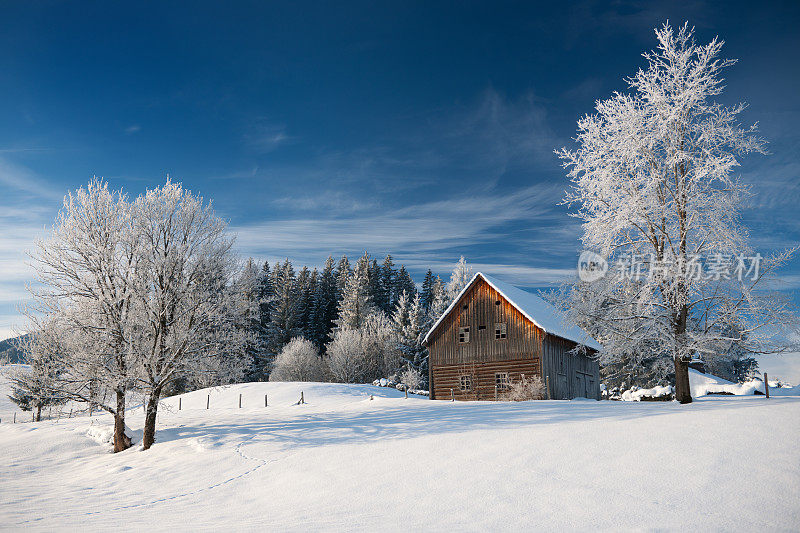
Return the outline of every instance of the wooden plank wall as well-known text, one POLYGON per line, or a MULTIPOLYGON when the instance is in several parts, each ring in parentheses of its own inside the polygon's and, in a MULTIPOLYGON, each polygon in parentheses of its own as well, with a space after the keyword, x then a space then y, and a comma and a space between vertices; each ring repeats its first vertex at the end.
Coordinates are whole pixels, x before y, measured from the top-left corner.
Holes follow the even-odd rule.
POLYGON ((575 347, 576 343, 555 336, 547 335, 543 344, 542 363, 543 378, 550 383, 551 394, 553 399, 571 399, 577 397, 600 398, 600 388, 599 365, 597 361, 586 355, 568 353, 575 347))
POLYGON ((443 400, 450 399, 452 388, 455 400, 494 400, 495 372, 507 372, 511 381, 515 382, 520 380, 523 373, 526 377, 541 376, 541 370, 538 358, 504 361, 467 363, 452 365, 437 365, 432 369, 433 379, 432 398, 443 400), (460 378, 465 375, 471 377, 472 391, 460 391, 461 383, 460 378))

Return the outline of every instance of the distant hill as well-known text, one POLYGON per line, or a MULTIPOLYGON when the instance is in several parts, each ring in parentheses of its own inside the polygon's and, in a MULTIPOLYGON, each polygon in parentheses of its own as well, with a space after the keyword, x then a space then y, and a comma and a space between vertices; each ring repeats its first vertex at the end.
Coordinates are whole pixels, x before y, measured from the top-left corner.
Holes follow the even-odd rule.
POLYGON ((24 362, 23 354, 17 347, 18 343, 28 335, 21 336, 0 341, 0 363, 20 363, 24 362))

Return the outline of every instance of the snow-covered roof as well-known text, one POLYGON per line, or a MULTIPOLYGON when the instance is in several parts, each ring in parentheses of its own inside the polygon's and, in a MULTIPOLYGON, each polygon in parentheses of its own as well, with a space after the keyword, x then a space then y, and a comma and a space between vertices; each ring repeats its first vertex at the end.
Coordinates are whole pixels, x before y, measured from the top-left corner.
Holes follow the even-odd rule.
POLYGON ((423 342, 427 342, 432 334, 461 298, 471 287, 479 277, 483 279, 498 292, 523 315, 546 333, 585 345, 596 350, 601 350, 602 346, 582 329, 576 325, 567 323, 555 307, 536 295, 513 286, 482 273, 478 272, 462 290, 443 314, 439 318, 426 335, 423 342))

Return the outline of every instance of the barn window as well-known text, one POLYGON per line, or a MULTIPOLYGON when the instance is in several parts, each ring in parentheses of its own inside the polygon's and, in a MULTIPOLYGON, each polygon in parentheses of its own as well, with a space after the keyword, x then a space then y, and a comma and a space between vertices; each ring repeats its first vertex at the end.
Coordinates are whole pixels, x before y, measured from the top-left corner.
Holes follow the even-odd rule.
POLYGON ((468 304, 464 303, 466 304, 463 304, 462 309, 467 310, 468 310, 468 304))
POLYGON ((495 305, 499 306, 500 304, 501 306, 501 302, 500 300, 496 300, 495 303, 495 305))
POLYGON ((469 343, 469 338, 470 328, 468 327, 462 327, 460 328, 459 329, 459 343, 469 343))
POLYGON ((479 325, 478 328, 479 331, 481 331, 486 329, 486 326, 484 325, 479 325))
POLYGON ((467 375, 464 375, 460 376, 460 389, 462 392, 466 392, 471 391, 471 376, 467 375))
POLYGON ((510 382, 508 373, 503 372, 501 373, 495 373, 495 384, 498 391, 507 390, 510 382))
POLYGON ((507 327, 506 323, 495 323, 495 339, 507 339, 507 327))

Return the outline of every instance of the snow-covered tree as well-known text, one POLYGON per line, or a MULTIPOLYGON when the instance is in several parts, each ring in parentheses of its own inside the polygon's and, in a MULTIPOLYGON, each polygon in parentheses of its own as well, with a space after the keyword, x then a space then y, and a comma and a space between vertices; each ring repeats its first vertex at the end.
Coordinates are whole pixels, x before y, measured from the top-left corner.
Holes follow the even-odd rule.
POLYGON ((201 197, 168 180, 164 186, 148 191, 134 203, 134 230, 141 240, 138 256, 134 306, 140 310, 140 334, 136 344, 139 361, 139 385, 147 394, 146 412, 142 444, 146 450, 154 443, 156 421, 159 401, 167 386, 175 380, 192 374, 213 375, 215 381, 222 383, 241 378, 247 368, 246 353, 248 332, 238 327, 243 305, 247 304, 241 293, 235 290, 235 261, 231 253, 232 240, 225 234, 226 224, 201 197))
POLYGON ((401 360, 395 333, 389 320, 381 312, 373 312, 367 316, 359 328, 342 327, 335 330, 331 341, 326 347, 327 362, 332 378, 336 381, 347 383, 360 383, 369 382, 377 378, 392 374, 399 369, 401 360))
POLYGON ((464 256, 461 256, 454 269, 451 275, 451 277, 446 287, 447 294, 449 299, 448 306, 469 282, 472 278, 472 268, 468 266, 464 256))
POLYGON ((429 318, 431 323, 435 322, 438 318, 442 316, 449 306, 451 301, 448 294, 446 286, 438 275, 434 279, 431 291, 431 306, 429 312, 429 318))
POLYGON ((281 349, 276 358, 274 368, 270 376, 270 381, 309 381, 314 382, 323 381, 326 376, 325 362, 320 356, 316 347, 311 341, 301 337, 296 337, 281 349))
POLYGON ((605 364, 620 356, 646 352, 650 345, 669 347, 675 368, 676 397, 681 403, 691 402, 687 364, 693 353, 707 353, 723 341, 742 344, 755 351, 779 350, 769 326, 783 326, 794 319, 786 301, 760 290, 764 278, 791 255, 789 251, 762 262, 759 273, 741 280, 733 276, 695 275, 695 258, 732 258, 755 255, 747 243, 747 233, 739 223, 739 210, 748 190, 734 173, 745 153, 764 153, 764 143, 755 133, 755 127, 740 127, 737 117, 746 107, 742 104, 726 107, 712 100, 723 91, 722 71, 735 62, 719 58, 723 42, 715 38, 707 45, 696 45, 693 29, 686 25, 674 30, 668 23, 656 30, 658 49, 645 55, 648 65, 626 80, 632 93, 619 93, 596 104, 596 112, 578 121, 577 149, 558 151, 573 185, 564 202, 579 207, 575 214, 583 223, 583 245, 619 267, 619 275, 611 271, 602 281, 575 283, 566 304, 574 321, 597 331, 605 348, 600 359, 605 364), (650 274, 640 278, 630 265, 642 261, 650 274), (740 334, 733 339, 722 333, 735 324, 740 334))
POLYGON ((66 368, 64 390, 72 399, 88 402, 114 415, 114 452, 122 451, 130 446, 130 439, 125 432, 126 394, 133 384, 138 363, 132 340, 137 333, 139 309, 134 305, 135 277, 142 267, 139 263, 140 234, 135 230, 132 206, 121 192, 112 192, 102 179, 93 179, 87 186, 67 195, 49 236, 38 242, 32 257, 40 286, 35 289, 29 314, 34 330, 60 328, 59 338, 50 338, 65 347, 56 351, 62 354, 61 364, 66 368), (111 399, 101 391, 111 393, 111 399))
POLYGON ((363 326, 368 316, 372 314, 375 310, 371 300, 369 288, 369 256, 365 253, 358 261, 352 272, 347 278, 339 306, 337 325, 341 328, 358 329, 363 326))
POLYGON ((23 354, 27 367, 20 366, 13 369, 8 375, 12 392, 8 397, 24 411, 34 411, 34 419, 40 422, 42 408, 56 406, 65 403, 68 397, 64 390, 64 383, 62 379, 66 371, 63 362, 64 354, 57 351, 61 345, 54 336, 56 332, 51 329, 31 332, 23 338, 18 347, 23 354))
POLYGON ((427 374, 427 348, 422 344, 422 340, 427 330, 427 316, 422 307, 421 296, 418 292, 411 301, 406 293, 402 292, 399 298, 394 312, 392 316, 392 324, 397 337, 398 348, 407 368, 410 367, 427 374))
POLYGON ((346 283, 351 274, 351 266, 349 260, 346 255, 343 255, 339 261, 336 268, 337 288, 337 293, 340 300, 343 296, 346 283))

